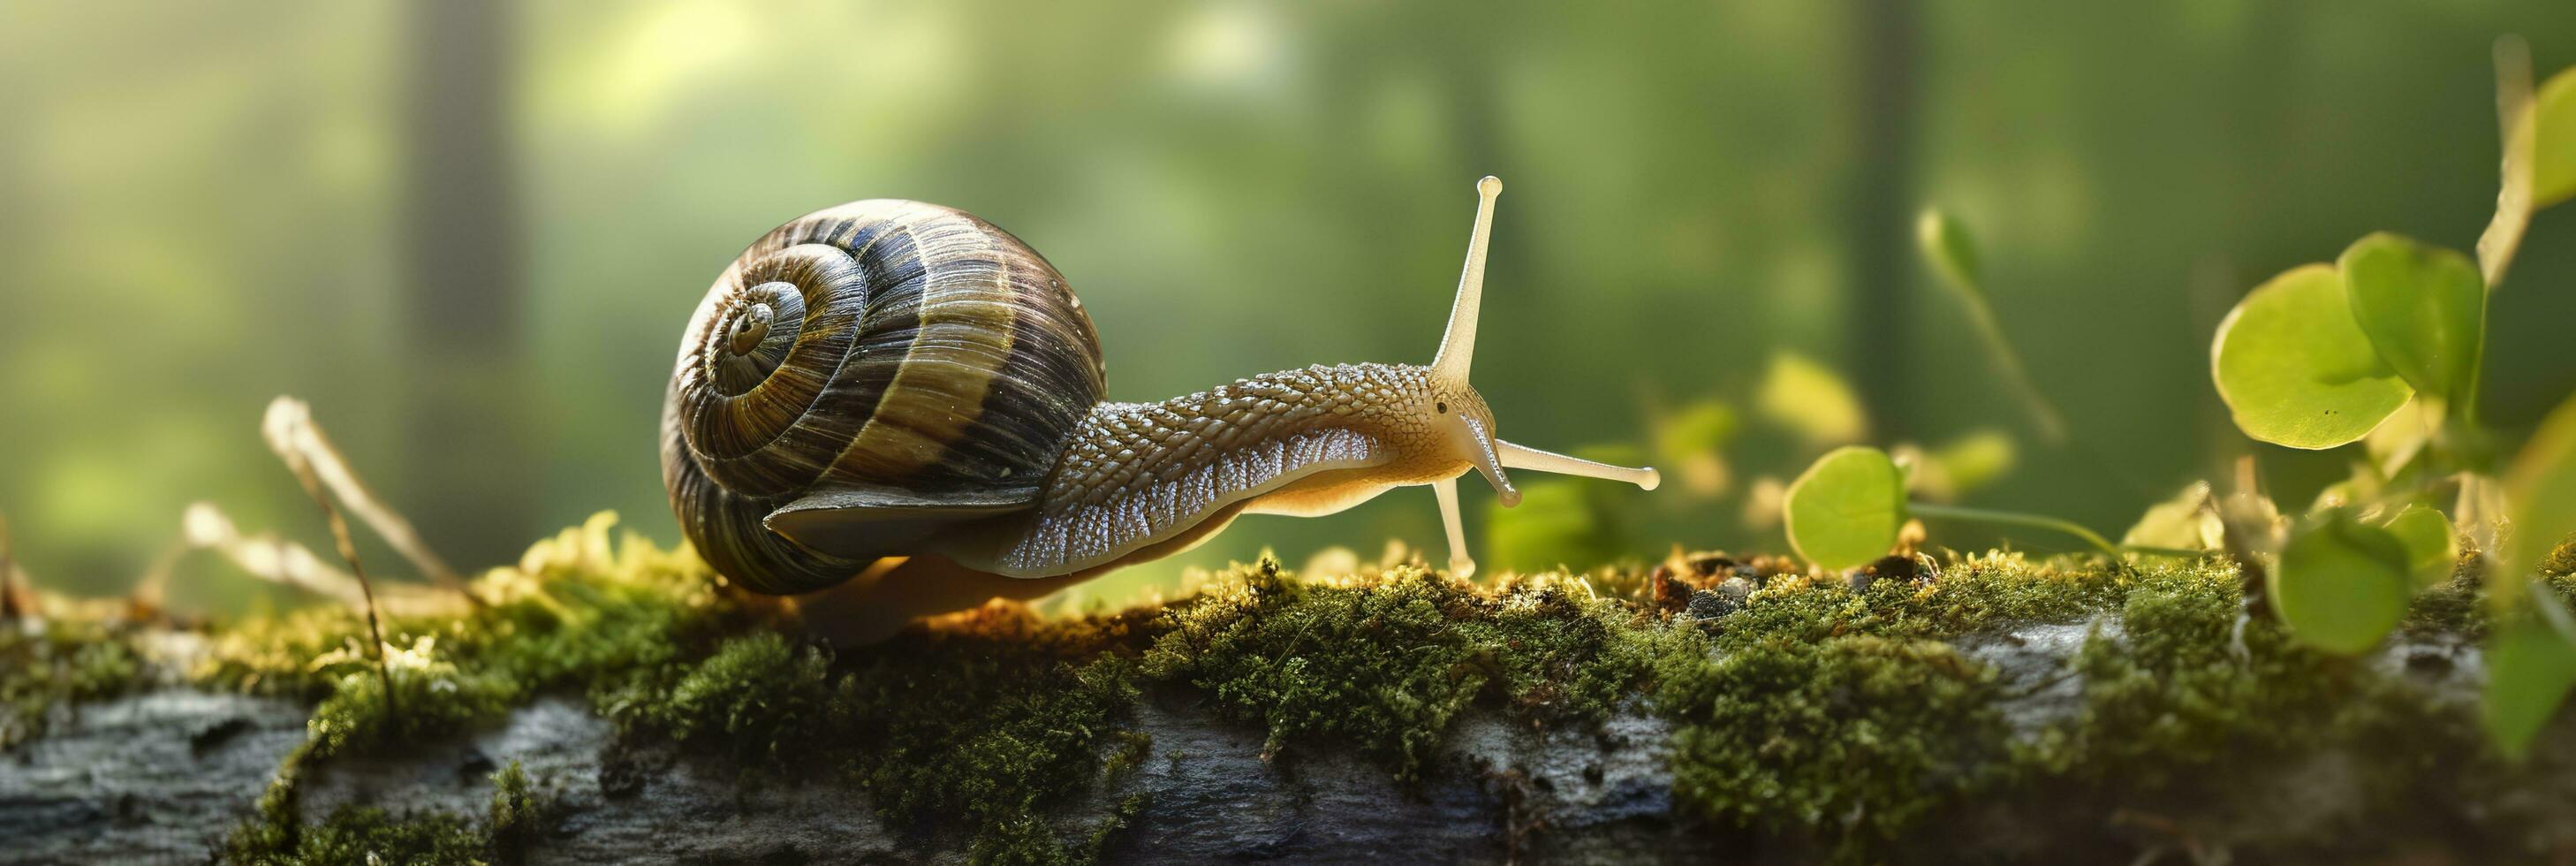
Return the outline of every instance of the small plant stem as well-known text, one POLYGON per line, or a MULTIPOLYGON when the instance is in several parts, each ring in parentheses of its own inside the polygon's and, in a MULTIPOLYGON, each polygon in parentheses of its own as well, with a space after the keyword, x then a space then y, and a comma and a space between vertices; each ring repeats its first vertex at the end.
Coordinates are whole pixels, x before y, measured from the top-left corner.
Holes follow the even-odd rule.
POLYGON ((338 551, 348 565, 360 588, 373 646, 373 654, 385 691, 386 708, 390 718, 400 718, 395 687, 392 680, 375 597, 357 553, 346 521, 335 506, 302 447, 302 429, 292 430, 287 446, 278 449, 291 471, 322 512, 338 551))
POLYGON ((2118 548, 2121 552, 2145 555, 2178 558, 2196 558, 2216 555, 2218 551, 2202 549, 2162 547, 2157 546, 2121 544, 2118 548))
POLYGON ((2042 441, 2050 446, 2073 453, 2095 464, 2098 469, 2143 493, 2149 487, 2103 453, 2075 439, 2056 404, 2040 389, 2017 350, 2005 335, 1979 280, 1936 266, 1938 277, 1958 297, 1993 361, 2018 396, 2042 441))
POLYGON ((2489 333, 2489 305, 2482 303, 2479 310, 2479 333, 2482 337, 2477 344, 2464 394, 2460 395, 2458 414, 2462 426, 2472 429, 2478 428, 2478 403, 2481 395, 2486 344, 2484 336, 2489 333))
POLYGON ((2509 34, 2497 39, 2493 46, 2499 126, 2502 134, 2502 186, 2493 218, 2475 244, 2476 258, 2490 298, 2503 281, 2528 225, 2532 208, 2537 123, 2524 123, 2525 118, 2536 120, 2532 113, 2534 93, 2528 44, 2519 37, 2509 34))
MULTIPOLYGON (((1908 507, 1913 514, 1932 518, 2024 526, 2051 530, 2076 537, 2103 553, 2116 557, 2124 550, 2088 528, 2069 521, 2027 514, 1921 503, 1910 503, 1908 507)), ((2142 550, 2138 552, 2163 552, 2142 550)))
POLYGON ((1981 339, 1987 346, 1994 361, 2018 394, 2042 438, 2052 445, 2062 446, 2068 443, 2068 432, 2062 414, 2038 387, 2017 351, 2002 332, 2000 325, 1980 286, 1953 286, 1981 339))
POLYGON ((23 613, 19 610, 14 561, 6 517, 0 515, 0 624, 14 627, 23 613))

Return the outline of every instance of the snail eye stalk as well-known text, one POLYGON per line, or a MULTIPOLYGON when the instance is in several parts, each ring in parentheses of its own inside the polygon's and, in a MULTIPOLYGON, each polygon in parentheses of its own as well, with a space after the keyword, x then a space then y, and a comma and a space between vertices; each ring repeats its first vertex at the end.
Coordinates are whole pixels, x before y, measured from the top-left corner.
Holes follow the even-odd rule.
POLYGON ((1495 439, 1495 447, 1499 454, 1499 461, 1503 467, 1631 483, 1644 490, 1653 490, 1660 485, 1660 473, 1651 467, 1625 467, 1590 461, 1495 439))
POLYGON ((1462 384, 1466 382, 1471 364, 1489 244, 1494 206, 1503 184, 1496 176, 1486 176, 1477 183, 1479 201, 1466 260, 1444 337, 1432 365, 1435 374, 1445 380, 1462 384))

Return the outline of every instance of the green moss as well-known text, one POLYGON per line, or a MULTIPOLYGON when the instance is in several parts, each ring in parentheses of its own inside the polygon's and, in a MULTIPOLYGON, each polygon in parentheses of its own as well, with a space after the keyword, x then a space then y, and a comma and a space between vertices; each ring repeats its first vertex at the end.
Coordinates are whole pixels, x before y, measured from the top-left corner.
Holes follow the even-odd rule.
POLYGON ((322 821, 306 824, 301 821, 297 781, 307 756, 301 750, 288 763, 259 804, 254 817, 234 832, 218 855, 222 861, 240 864, 343 864, 355 863, 450 864, 521 863, 528 843, 550 823, 550 805, 537 794, 516 760, 491 776, 496 789, 489 812, 480 820, 438 812, 397 815, 379 807, 343 805, 322 821))
POLYGON ((2029 623, 2081 621, 2113 608, 2139 589, 2185 586, 2217 598, 2230 584, 2234 570, 2212 563, 2171 561, 2101 567, 1996 554, 1957 560, 1919 580, 1877 579, 1856 588, 1841 579, 1773 576, 1737 610, 1702 624, 1678 620, 1656 641, 1655 709, 1674 723, 1674 789, 1681 803, 1719 822, 1826 840, 1843 857, 1867 855, 1917 825, 1927 814, 2017 780, 2022 772, 1999 703, 2005 695, 1992 668, 1963 655, 1943 640, 2029 623))
POLYGON ((972 862, 1021 866, 1070 866, 1098 861, 1119 832, 1128 827, 1149 801, 1144 794, 1133 794, 1122 800, 1107 818, 1095 826, 1078 841, 1068 841, 1048 822, 1033 815, 1014 818, 979 836, 968 851, 972 862))
POLYGON ((244 864, 291 863, 302 836, 301 781, 310 743, 290 752, 256 802, 253 813, 232 831, 216 859, 222 862, 244 864))
POLYGON ((16 623, 0 623, 0 752, 42 733, 59 709, 76 702, 116 696, 136 686, 146 670, 145 659, 126 628, 91 621, 58 618, 25 628, 16 623))
POLYGON ((1169 629, 1144 656, 1144 673, 1155 680, 1186 684, 1208 691, 1220 716, 1266 728, 1271 753, 1300 741, 1347 743, 1407 781, 1418 777, 1453 718, 1481 697, 1495 699, 1514 716, 1542 724, 1597 720, 1646 676, 1650 661, 1631 624, 1637 614, 1616 603, 1584 599, 1559 584, 1489 592, 1408 567, 1343 586, 1295 582, 1268 560, 1239 574, 1239 584, 1167 607, 1169 629))
POLYGON ((477 864, 484 862, 486 840, 467 819, 435 813, 397 818, 383 809, 372 807, 348 807, 335 811, 327 820, 305 829, 296 851, 279 862, 318 864, 336 863, 477 864))
MULTIPOLYGON (((317 700, 306 746, 281 770, 257 817, 234 836, 235 859, 293 862, 324 840, 387 839, 428 826, 361 811, 329 818, 324 832, 299 829, 295 783, 307 761, 378 751, 471 728, 544 691, 580 688, 596 710, 634 734, 665 736, 688 747, 728 753, 754 775, 837 773, 866 786, 893 827, 966 831, 981 860, 1028 862, 1087 859, 1125 819, 1123 813, 1061 835, 1045 811, 1141 762, 1148 741, 1120 725, 1137 694, 1133 656, 1147 638, 1148 614, 1044 625, 1008 619, 907 636, 891 644, 840 656, 794 643, 766 607, 729 603, 696 560, 632 539, 612 547, 602 519, 532 549, 519 568, 493 572, 475 582, 483 604, 446 616, 389 619, 392 702, 354 614, 318 610, 220 633, 192 677, 201 684, 317 700)), ((529 838, 524 776, 505 769, 487 827, 496 844, 529 838)))
POLYGON ((2576 535, 2571 535, 2557 546, 2540 564, 2540 569, 2544 575, 2556 577, 2576 577, 2576 535))
POLYGON ((793 760, 822 734, 815 721, 828 721, 827 712, 838 710, 828 658, 819 651, 799 649, 775 632, 762 632, 729 640, 667 688, 643 681, 611 697, 609 713, 625 722, 657 728, 682 741, 719 744, 743 758, 774 761, 793 760))
POLYGON ((1674 657, 1656 702, 1679 725, 1674 737, 1674 790, 1679 799, 1712 818, 1775 831, 1832 831, 1851 852, 1893 838, 1929 811, 1989 785, 2003 769, 2005 724, 1995 702, 1999 692, 1993 672, 1936 641, 1849 635, 1812 642, 1781 636, 1714 659, 1674 657))
POLYGON ((602 709, 632 730, 664 734, 682 743, 730 753, 760 774, 826 772, 844 776, 872 793, 882 817, 894 828, 959 828, 969 835, 975 859, 987 862, 1078 862, 1124 819, 1115 815, 1068 838, 1047 818, 1051 809, 1137 765, 1148 740, 1121 727, 1137 694, 1132 660, 1115 649, 1132 622, 1027 623, 908 635, 888 645, 835 655, 763 631, 729 639, 703 659, 674 668, 661 678, 638 679, 610 696, 602 709))
POLYGON ((1136 740, 1121 728, 1137 695, 1132 661, 1113 653, 1079 665, 1047 653, 1031 654, 1001 642, 977 638, 922 659, 900 651, 864 658, 842 686, 844 718, 840 734, 863 746, 848 764, 879 798, 879 809, 899 826, 939 816, 955 816, 983 836, 1029 821, 1138 761, 1136 740))
MULTIPOLYGON (((2008 804, 2044 811, 2066 803, 2215 796, 2206 786, 2251 762, 2286 762, 2330 748, 2354 754, 2421 754, 2426 759, 2389 761, 2385 773, 2354 781, 2382 802, 2417 784, 2457 785, 2457 774, 2482 765, 2480 741, 2460 710, 2439 708, 2402 679, 2379 675, 2366 661, 2332 658, 2301 649, 2270 619, 2246 619, 2234 569, 2220 562, 2138 562, 2111 569, 2002 556, 1955 562, 1924 583, 1879 580, 1855 591, 1840 581, 1775 578, 1734 613, 1696 627, 1696 638, 1664 640, 1653 706, 1673 722, 1676 798, 1709 819, 1810 840, 1849 860, 1905 859, 1902 841, 1938 832, 1935 817, 2008 804), (1993 669, 1957 652, 1946 640, 1993 632, 2022 622, 2097 622, 2067 673, 2081 677, 2075 717, 2017 734, 2000 710, 2009 697, 1993 669)), ((2475 607, 2474 579, 2461 585, 2475 607)), ((2428 606, 2456 602, 2437 593, 2428 606)))
POLYGON ((2076 656, 2075 668, 2084 678, 2084 709, 2076 725, 2050 733, 2032 759, 2051 770, 2096 779, 2118 778, 2151 788, 2194 774, 2246 746, 2278 745, 2251 741, 2277 732, 2304 731, 2276 713, 2307 704, 2317 691, 2335 684, 2294 674, 2332 675, 2269 621, 2247 621, 2244 627, 2245 657, 2236 656, 2234 637, 2242 606, 2232 588, 2211 585, 2150 588, 2130 595, 2123 604, 2120 637, 2097 633, 2076 656))
POLYGON ((492 776, 495 791, 486 815, 484 828, 488 839, 488 847, 499 862, 520 862, 536 839, 552 824, 553 804, 536 790, 518 761, 514 759, 492 776))
POLYGON ((316 758, 371 750, 464 730, 550 689, 584 686, 598 702, 612 702, 635 682, 655 677, 729 633, 756 623, 756 615, 719 600, 703 567, 689 556, 665 553, 636 538, 612 548, 606 537, 612 522, 596 519, 532 550, 518 569, 497 570, 476 581, 475 594, 484 602, 445 616, 388 617, 383 672, 366 646, 363 617, 346 610, 314 609, 273 621, 256 621, 219 632, 190 676, 198 684, 262 694, 298 696, 319 702, 310 727, 316 758))
POLYGON ((372 668, 344 673, 330 695, 316 709, 306 725, 315 758, 351 752, 374 752, 461 731, 477 722, 500 715, 522 694, 519 686, 500 674, 463 672, 450 662, 429 657, 426 644, 414 653, 395 653, 393 657, 416 656, 414 660, 390 668, 393 701, 387 698, 387 680, 372 668))
POLYGON ((1716 630, 1718 649, 1724 651, 1777 638, 1793 637, 1813 641, 1849 633, 1887 637, 1949 638, 2029 623, 2078 621, 2113 608, 2135 587, 2184 580, 2218 584, 2234 579, 2234 568, 2220 561, 2159 559, 2107 564, 2078 559, 2034 561, 2016 553, 1990 553, 1949 561, 1927 576, 1915 580, 1877 579, 1856 590, 1839 578, 1813 579, 1795 574, 1771 578, 1716 630))
POLYGON ((328 696, 338 681, 339 666, 321 662, 327 656, 337 651, 363 652, 365 629, 363 617, 349 610, 328 606, 301 609, 273 619, 256 619, 222 628, 209 636, 208 649, 194 664, 187 676, 193 683, 213 689, 318 701, 328 696))
POLYGON ((2451 578, 2419 591, 2413 598, 2399 628, 2402 634, 2419 638, 2448 634, 2472 638, 2483 636, 2486 625, 2482 561, 2478 554, 2465 554, 2458 560, 2451 578))
MULTIPOLYGON (((2408 635, 2421 638, 2444 634, 2474 641, 2485 639, 2489 611, 2484 596, 2486 559, 2479 553, 2464 552, 2457 561, 2451 579, 2417 592, 2400 627, 2408 635)), ((2576 540, 2556 548, 2540 567, 2541 586, 2568 604, 2576 605, 2576 540)))
MULTIPOLYGON (((349 810, 307 827, 297 819, 296 782, 307 763, 471 728, 544 691, 581 692, 634 743, 655 738, 736 761, 749 781, 823 778, 864 788, 889 826, 921 845, 962 836, 976 862, 1053 863, 1093 861, 1146 804, 1121 784, 1153 744, 1132 726, 1132 710, 1148 688, 1265 733, 1270 753, 1349 747, 1405 783, 1425 777, 1460 714, 1481 706, 1529 726, 1593 724, 1637 699, 1672 724, 1675 802, 1699 818, 1817 844, 1845 860, 1895 859, 1973 808, 2210 795, 2202 786, 2239 762, 2294 760, 2319 749, 2423 756, 2354 782, 2373 792, 2472 788, 2460 775, 2488 765, 2474 726, 2367 662, 2303 651, 2268 619, 2245 619, 2238 572, 2222 559, 2037 560, 2006 553, 1951 559, 1920 574, 1854 582, 1768 568, 1692 571, 1699 584, 1745 575, 1759 586, 1713 620, 1648 603, 1655 581, 1633 568, 1474 586, 1405 566, 1308 582, 1261 562, 1158 608, 1054 623, 992 609, 858 651, 805 645, 773 607, 720 594, 695 560, 635 542, 614 548, 597 522, 539 546, 523 564, 477 581, 484 605, 443 616, 390 619, 392 702, 351 614, 325 610, 218 632, 197 682, 316 701, 310 737, 233 842, 236 859, 289 862, 376 847, 430 860, 461 850, 458 832, 477 834, 483 858, 516 854, 548 820, 521 772, 503 770, 491 812, 475 822, 349 810), (2077 681, 2072 714, 2041 722, 2008 716, 2025 686, 1958 648, 2031 623, 2089 623, 2095 632, 2055 681, 2077 681), (1091 791, 1110 791, 1113 810, 1085 818, 1067 810, 1091 791)), ((2420 595, 2405 628, 2418 637, 2472 635, 2482 624, 2481 582, 2467 565, 2464 577, 2420 595)), ((2576 576, 2550 582, 2576 594, 2576 576)))

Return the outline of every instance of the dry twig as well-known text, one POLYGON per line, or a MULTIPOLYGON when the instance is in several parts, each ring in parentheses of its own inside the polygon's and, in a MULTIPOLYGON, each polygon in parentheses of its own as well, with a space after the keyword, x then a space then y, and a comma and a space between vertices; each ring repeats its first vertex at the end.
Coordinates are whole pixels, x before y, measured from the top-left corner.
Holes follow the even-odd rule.
POLYGON ((300 401, 281 396, 272 403, 263 424, 263 430, 272 448, 281 458, 322 512, 340 555, 347 563, 360 591, 373 644, 372 650, 385 690, 388 713, 399 717, 395 687, 391 677, 386 646, 372 589, 367 579, 347 525, 308 456, 317 437, 311 431, 308 407, 300 401))
POLYGON ((289 397, 272 403, 266 427, 283 423, 291 425, 292 431, 267 430, 272 447, 281 447, 281 435, 303 458, 313 472, 346 509, 373 530, 435 584, 464 593, 466 582, 440 557, 430 550, 411 523, 397 512, 381 503, 358 477, 321 428, 311 420, 309 406, 289 397))

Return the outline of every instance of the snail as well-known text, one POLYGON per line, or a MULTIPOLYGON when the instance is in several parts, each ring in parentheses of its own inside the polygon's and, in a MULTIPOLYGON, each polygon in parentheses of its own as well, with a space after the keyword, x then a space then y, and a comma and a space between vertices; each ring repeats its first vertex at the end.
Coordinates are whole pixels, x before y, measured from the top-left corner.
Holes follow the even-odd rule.
POLYGON ((917 617, 972 607, 995 597, 1029 598, 1125 566, 1176 554, 1206 541, 1243 514, 1322 515, 1341 511, 1398 486, 1430 486, 1436 494, 1454 573, 1470 576, 1456 479, 1480 472, 1508 508, 1521 498, 1506 470, 1523 469, 1629 482, 1653 490, 1657 472, 1597 463, 1499 440, 1487 402, 1468 384, 1498 178, 1481 178, 1470 246, 1444 336, 1430 365, 1371 364, 1321 365, 1255 376, 1159 403, 1107 402, 1097 332, 1063 277, 1038 253, 1002 229, 957 209, 904 200, 863 200, 807 214, 767 233, 724 270, 687 324, 665 402, 661 440, 665 485, 682 530, 703 559, 724 578, 758 593, 795 596, 834 639, 854 644, 885 637, 917 617))

